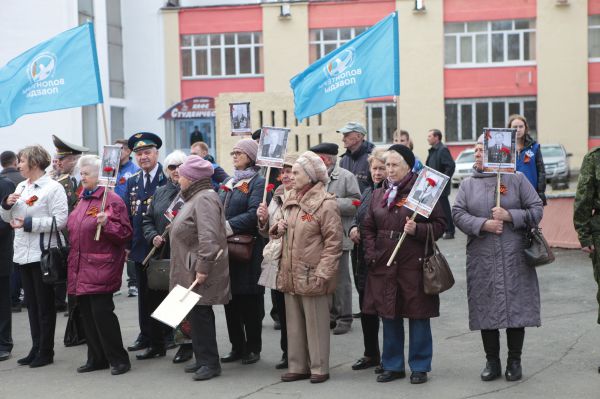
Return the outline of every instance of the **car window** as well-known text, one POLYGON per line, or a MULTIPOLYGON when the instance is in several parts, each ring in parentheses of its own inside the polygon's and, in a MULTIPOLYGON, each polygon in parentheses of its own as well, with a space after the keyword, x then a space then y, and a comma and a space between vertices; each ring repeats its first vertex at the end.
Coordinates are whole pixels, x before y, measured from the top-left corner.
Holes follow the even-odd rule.
POLYGON ((564 155, 562 148, 560 147, 555 146, 549 147, 542 146, 541 149, 542 155, 544 158, 555 157, 563 157, 564 155))
POLYGON ((458 163, 462 163, 475 162, 474 153, 475 152, 470 152, 466 153, 461 153, 455 162, 458 163))

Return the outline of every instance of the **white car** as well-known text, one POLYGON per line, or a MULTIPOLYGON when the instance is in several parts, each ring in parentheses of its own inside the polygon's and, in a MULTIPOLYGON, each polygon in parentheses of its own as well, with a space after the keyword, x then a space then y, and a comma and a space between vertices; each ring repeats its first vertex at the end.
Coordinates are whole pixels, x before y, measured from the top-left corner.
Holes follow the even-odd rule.
POLYGON ((453 187, 458 187, 464 178, 470 177, 473 172, 473 166, 475 162, 474 153, 474 149, 464 149, 458 156, 455 161, 456 166, 454 174, 451 180, 453 187))

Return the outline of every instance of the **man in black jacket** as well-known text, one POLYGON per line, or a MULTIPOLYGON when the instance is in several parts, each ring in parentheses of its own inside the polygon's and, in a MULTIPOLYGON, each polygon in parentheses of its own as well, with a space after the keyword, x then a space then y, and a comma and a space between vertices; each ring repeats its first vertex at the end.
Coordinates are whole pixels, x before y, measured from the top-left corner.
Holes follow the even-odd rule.
MULTIPOLYGON (((0 361, 7 360, 10 356, 13 346, 11 331, 12 316, 11 309, 10 275, 13 269, 13 245, 14 233, 9 223, 0 220, 0 361)), ((0 176, 0 198, 4 198, 15 191, 15 186, 9 179, 0 176)))
POLYGON ((445 187, 439 201, 444 211, 447 221, 446 231, 443 237, 445 239, 454 239, 455 228, 453 223, 449 198, 451 187, 450 181, 455 170, 455 163, 447 147, 442 142, 442 134, 440 130, 436 129, 431 129, 428 133, 427 140, 430 146, 428 156, 426 162, 427 166, 448 176, 450 179, 448 183, 445 187))
POLYGON ((336 132, 343 134, 342 140, 347 151, 343 154, 339 164, 340 167, 353 173, 358 181, 361 194, 366 188, 371 186, 371 177, 369 168, 368 157, 375 147, 374 145, 366 140, 367 131, 360 123, 354 122, 349 122, 336 132))

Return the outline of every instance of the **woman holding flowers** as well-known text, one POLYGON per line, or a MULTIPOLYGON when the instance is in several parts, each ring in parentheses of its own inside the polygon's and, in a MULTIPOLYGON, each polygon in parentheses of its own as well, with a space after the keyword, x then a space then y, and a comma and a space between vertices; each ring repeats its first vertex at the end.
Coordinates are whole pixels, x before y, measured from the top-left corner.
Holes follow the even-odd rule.
POLYGON ((382 363, 384 371, 377 378, 377 382, 386 382, 405 377, 404 344, 404 318, 409 318, 409 346, 408 363, 412 373, 409 381, 414 384, 427 382, 427 374, 430 370, 433 350, 430 323, 430 318, 439 316, 439 296, 424 294, 422 260, 425 255, 425 245, 429 227, 436 239, 442 235, 446 226, 444 213, 439 203, 435 205, 429 219, 419 216, 412 220, 413 211, 403 206, 417 178, 417 174, 411 171, 415 161, 414 153, 407 147, 396 143, 386 152, 385 163, 388 177, 382 188, 375 190, 360 231, 365 253, 364 257, 368 267, 362 313, 379 315, 383 321, 383 342, 382 363), (396 245, 403 232, 408 234, 390 267, 386 265, 393 252, 396 245))

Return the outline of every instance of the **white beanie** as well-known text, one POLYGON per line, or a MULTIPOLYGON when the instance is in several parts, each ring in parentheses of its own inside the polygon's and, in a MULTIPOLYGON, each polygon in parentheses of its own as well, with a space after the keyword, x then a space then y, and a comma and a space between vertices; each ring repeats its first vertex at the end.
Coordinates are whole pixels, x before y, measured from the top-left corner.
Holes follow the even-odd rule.
POLYGON ((329 178, 326 167, 322 159, 318 155, 311 151, 307 151, 300 156, 296 161, 304 170, 310 179, 313 184, 319 181, 325 185, 329 182, 329 178))

